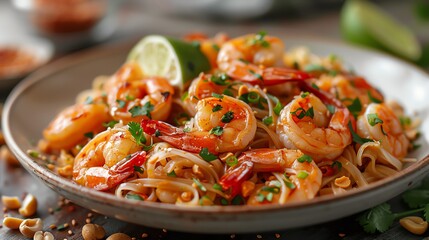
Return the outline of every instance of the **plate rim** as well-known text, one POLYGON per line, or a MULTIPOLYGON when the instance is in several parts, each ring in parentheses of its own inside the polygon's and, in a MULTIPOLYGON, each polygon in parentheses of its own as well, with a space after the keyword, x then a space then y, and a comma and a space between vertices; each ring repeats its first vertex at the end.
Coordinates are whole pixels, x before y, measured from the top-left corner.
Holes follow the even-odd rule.
MULTIPOLYGON (((23 92, 38 82, 51 75, 60 72, 65 68, 107 55, 112 55, 118 51, 129 50, 135 40, 113 44, 109 44, 100 46, 85 50, 65 56, 44 66, 20 82, 12 91, 5 102, 2 119, 2 123, 5 139, 7 144, 26 170, 40 178, 51 188, 50 184, 55 185, 65 191, 72 193, 76 191, 80 192, 83 197, 100 203, 123 207, 133 210, 142 208, 159 211, 159 210, 180 213, 205 214, 209 213, 224 214, 264 212, 306 208, 321 204, 328 204, 334 201, 343 201, 367 193, 375 192, 379 189, 413 173, 417 175, 429 172, 429 154, 410 166, 391 176, 370 184, 367 186, 351 190, 338 196, 331 195, 327 196, 320 196, 310 200, 302 202, 290 203, 282 205, 278 204, 273 204, 258 206, 212 206, 208 207, 192 206, 183 206, 171 204, 155 202, 139 202, 118 198, 114 194, 96 191, 86 187, 78 185, 70 180, 52 172, 38 163, 27 155, 25 151, 21 149, 13 138, 10 126, 10 111, 13 105, 23 92)), ((347 44, 339 41, 324 39, 323 38, 311 39, 303 37, 288 37, 294 41, 304 40, 308 42, 323 43, 332 45, 339 44, 347 49, 363 51, 368 54, 373 54, 383 58, 388 58, 416 71, 429 78, 429 74, 418 67, 403 60, 385 53, 362 47, 347 44)), ((412 185, 412 180, 408 185, 412 185)))

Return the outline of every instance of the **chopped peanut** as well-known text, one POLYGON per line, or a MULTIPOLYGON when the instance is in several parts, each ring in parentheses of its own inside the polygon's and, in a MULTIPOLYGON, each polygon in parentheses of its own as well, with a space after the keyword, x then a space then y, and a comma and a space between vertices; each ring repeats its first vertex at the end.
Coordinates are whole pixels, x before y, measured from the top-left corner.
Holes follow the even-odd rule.
POLYGON ((64 177, 71 177, 73 174, 73 169, 72 165, 66 165, 66 166, 58 168, 57 170, 59 175, 63 176, 64 177))
POLYGON ((49 232, 37 231, 34 235, 33 240, 55 240, 54 236, 49 232))
POLYGON ((32 238, 35 234, 37 232, 42 230, 43 228, 43 222, 40 218, 37 218, 33 219, 26 219, 20 224, 19 229, 22 234, 26 237, 28 238, 32 238))
POLYGON ((99 225, 95 224, 85 224, 82 229, 82 235, 84 239, 85 240, 96 240, 103 239, 106 233, 103 227, 99 225))
POLYGON ((255 183, 250 181, 244 181, 242 185, 242 193, 243 197, 247 197, 250 196, 251 192, 253 191, 255 187, 255 183))
POLYGON ((23 219, 12 217, 5 217, 3 220, 3 225, 8 228, 13 229, 19 229, 20 224, 25 220, 23 219))
POLYGON ((417 235, 421 235, 426 232, 426 231, 428 227, 428 222, 424 221, 421 217, 413 216, 408 216, 410 217, 405 217, 399 220, 400 225, 410 232, 417 235))
POLYGON ((8 209, 17 209, 21 207, 21 203, 18 197, 14 196, 2 196, 2 202, 4 206, 8 209))
POLYGON ((22 216, 27 217, 29 217, 35 214, 37 210, 37 200, 34 195, 30 194, 27 194, 24 200, 21 208, 19 208, 19 212, 22 216))
POLYGON ((9 164, 11 166, 20 166, 20 163, 17 158, 16 159, 15 154, 14 156, 6 145, 4 145, 0 147, 0 158, 5 160, 7 164, 9 164))
POLYGON ((130 239, 132 238, 127 235, 123 233, 116 233, 114 234, 113 234, 106 239, 107 240, 132 240, 130 239))
POLYGON ((344 188, 344 189, 349 187, 351 184, 351 182, 349 178, 345 176, 341 176, 343 177, 336 178, 334 181, 334 183, 337 187, 344 188))

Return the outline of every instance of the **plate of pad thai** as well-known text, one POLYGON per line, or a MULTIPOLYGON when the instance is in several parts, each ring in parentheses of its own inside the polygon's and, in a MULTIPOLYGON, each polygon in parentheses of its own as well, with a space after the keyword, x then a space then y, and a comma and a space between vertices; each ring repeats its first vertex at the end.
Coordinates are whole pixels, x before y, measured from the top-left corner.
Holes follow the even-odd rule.
POLYGON ((278 230, 324 222, 353 214, 390 199, 420 181, 428 173, 429 107, 425 91, 429 88, 429 76, 414 66, 385 54, 330 41, 304 38, 279 37, 260 32, 237 36, 220 33, 212 37, 199 33, 189 34, 182 38, 153 35, 146 36, 136 43, 112 47, 102 47, 63 58, 38 71, 16 87, 7 100, 2 121, 7 143, 25 168, 53 189, 77 204, 119 219, 144 225, 181 231, 212 233, 233 233, 278 230))

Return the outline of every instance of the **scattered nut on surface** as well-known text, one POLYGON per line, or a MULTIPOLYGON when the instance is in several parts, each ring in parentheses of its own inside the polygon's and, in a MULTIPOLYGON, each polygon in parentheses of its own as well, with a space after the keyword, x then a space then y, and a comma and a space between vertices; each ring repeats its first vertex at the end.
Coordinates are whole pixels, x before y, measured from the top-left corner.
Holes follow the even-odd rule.
POLYGON ((49 232, 37 231, 34 235, 33 240, 55 240, 54 236, 49 232))
POLYGON ((131 237, 126 234, 122 233, 116 233, 111 235, 105 240, 131 240, 131 237))
POLYGON ((5 217, 3 220, 3 225, 11 229, 19 229, 20 225, 24 220, 24 219, 17 218, 13 217, 5 217))
POLYGON ((399 220, 400 225, 410 232, 417 235, 421 235, 421 234, 425 233, 428 227, 428 222, 424 221, 421 217, 413 216, 408 216, 410 217, 405 217, 399 220))
POLYGON ((19 212, 22 216, 27 217, 29 217, 35 214, 37 210, 37 200, 34 195, 30 194, 27 194, 22 204, 22 206, 23 207, 19 208, 19 212))
POLYGON ((85 240, 96 240, 103 239, 106 233, 103 227, 99 225, 95 224, 85 224, 82 229, 82 235, 85 240))
POLYGON ((21 203, 18 197, 16 196, 2 196, 2 202, 4 206, 8 209, 17 209, 21 207, 21 203))
POLYGON ((13 166, 20 166, 20 163, 17 158, 16 159, 15 154, 14 156, 6 145, 4 145, 0 147, 0 159, 4 159, 8 165, 13 166))
POLYGON ((22 234, 26 237, 28 238, 32 238, 35 234, 37 232, 42 230, 43 228, 43 221, 39 218, 36 218, 32 219, 26 219, 20 224, 19 229, 22 234))

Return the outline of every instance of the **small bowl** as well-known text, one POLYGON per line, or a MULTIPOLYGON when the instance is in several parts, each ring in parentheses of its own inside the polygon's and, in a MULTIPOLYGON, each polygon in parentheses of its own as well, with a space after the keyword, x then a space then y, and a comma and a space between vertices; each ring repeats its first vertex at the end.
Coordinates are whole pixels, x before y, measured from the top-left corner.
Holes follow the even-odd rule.
POLYGON ((12 37, 0 36, 0 89, 3 90, 10 89, 18 82, 30 73, 37 69, 48 62, 52 58, 54 51, 53 45, 49 41, 33 37, 22 35, 10 36, 12 37), (15 64, 12 62, 16 60, 15 64))
POLYGON ((101 41, 107 38, 113 34, 116 28, 116 11, 120 2, 116 0, 70 0, 66 1, 50 0, 11 0, 19 18, 28 32, 50 40, 55 45, 56 52, 63 53, 70 51, 79 49, 101 41))

